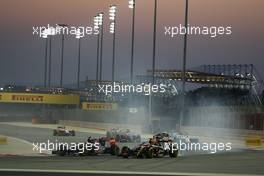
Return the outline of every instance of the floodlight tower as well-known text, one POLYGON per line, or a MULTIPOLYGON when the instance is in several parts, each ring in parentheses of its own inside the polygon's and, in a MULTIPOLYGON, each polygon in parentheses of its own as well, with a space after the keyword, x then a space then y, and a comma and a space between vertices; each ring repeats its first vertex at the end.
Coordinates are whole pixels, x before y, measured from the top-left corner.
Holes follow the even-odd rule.
MULTIPOLYGON (((182 111, 181 113, 179 125, 179 126, 181 130, 182 121, 185 116, 185 98, 186 76, 186 67, 187 51, 187 45, 188 33, 186 32, 184 36, 184 40, 183 57, 183 62, 182 79, 182 111)), ((187 30, 188 24, 189 7, 189 0, 186 0, 185 5, 185 27, 187 30)))
POLYGON ((77 29, 76 33, 76 37, 74 38, 78 39, 78 60, 77 75, 77 89, 80 89, 80 67, 81 53, 81 38, 82 38, 81 34, 80 29, 77 29))
POLYGON ((60 72, 61 70, 60 77, 60 86, 62 89, 63 83, 63 79, 64 63, 64 46, 65 36, 63 28, 68 26, 65 24, 57 24, 57 26, 60 32, 62 29, 61 42, 61 65, 59 66, 61 66, 60 70, 61 68, 60 72))
POLYGON ((95 35, 97 35, 97 59, 96 74, 96 84, 98 84, 99 76, 99 54, 100 50, 99 52, 100 48, 100 34, 99 29, 100 29, 99 25, 100 21, 98 15, 94 17, 94 30, 99 32, 95 35))
POLYGON ((41 37, 45 39, 45 55, 44 59, 45 57, 44 64, 44 82, 43 84, 46 89, 47 85, 47 70, 48 54, 48 33, 47 29, 44 29, 41 34, 41 37))
POLYGON ((129 8, 133 10, 132 19, 132 39, 131 54, 131 63, 130 67, 131 65, 130 72, 130 83, 133 84, 133 80, 134 68, 134 37, 135 33, 134 35, 135 31, 135 18, 136 4, 136 0, 128 0, 129 5, 128 6, 129 8))
POLYGON ((117 7, 115 5, 111 5, 109 11, 110 27, 110 33, 113 34, 113 50, 112 55, 113 53, 112 58, 112 82, 116 81, 115 80, 115 49, 116 33, 116 15, 117 7))
POLYGON ((100 69, 99 80, 102 81, 102 72, 103 62, 102 64, 103 56, 103 43, 104 29, 103 24, 104 12, 103 14, 102 12, 98 14, 98 17, 100 29, 100 38, 101 36, 100 41, 101 39, 100 44, 101 44, 100 51, 100 69))
POLYGON ((52 60, 52 36, 55 36, 56 34, 56 28, 52 27, 49 27, 47 30, 47 34, 50 36, 49 40, 50 38, 49 43, 49 65, 48 80, 48 87, 51 87, 51 74, 52 68, 51 70, 52 66, 52 62, 51 64, 52 60))

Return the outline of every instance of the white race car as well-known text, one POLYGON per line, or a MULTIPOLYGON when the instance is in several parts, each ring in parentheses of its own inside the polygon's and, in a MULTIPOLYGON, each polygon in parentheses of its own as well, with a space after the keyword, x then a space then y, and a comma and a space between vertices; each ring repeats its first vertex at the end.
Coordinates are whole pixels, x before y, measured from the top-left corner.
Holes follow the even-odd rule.
POLYGON ((59 126, 59 127, 56 128, 58 129, 54 129, 53 132, 53 136, 75 136, 75 131, 73 130, 69 130, 65 128, 67 127, 63 126, 59 126))

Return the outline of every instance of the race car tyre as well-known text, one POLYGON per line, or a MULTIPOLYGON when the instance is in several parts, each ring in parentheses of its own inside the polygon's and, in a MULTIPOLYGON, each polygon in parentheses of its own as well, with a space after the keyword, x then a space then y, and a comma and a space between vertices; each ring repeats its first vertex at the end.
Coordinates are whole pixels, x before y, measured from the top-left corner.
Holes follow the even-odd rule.
POLYGON ((61 156, 65 156, 67 152, 64 150, 60 150, 59 152, 58 150, 58 155, 61 156))
POLYGON ((177 158, 178 154, 178 150, 174 151, 171 151, 169 152, 169 156, 172 158, 177 158))
POLYGON ((150 159, 154 157, 154 152, 153 148, 149 148, 146 153, 146 158, 149 158, 150 159))
POLYGON ((71 132, 72 136, 75 136, 75 131, 73 129, 71 132))
POLYGON ((130 149, 126 146, 124 146, 121 150, 121 154, 120 155, 124 158, 128 158, 129 157, 129 153, 130 149))
POLYGON ((145 148, 143 148, 139 150, 136 156, 138 159, 143 159, 147 158, 148 154, 148 150, 145 148))
POLYGON ((110 154, 114 156, 118 156, 120 151, 120 148, 118 146, 114 145, 115 146, 111 146, 110 150, 110 154))

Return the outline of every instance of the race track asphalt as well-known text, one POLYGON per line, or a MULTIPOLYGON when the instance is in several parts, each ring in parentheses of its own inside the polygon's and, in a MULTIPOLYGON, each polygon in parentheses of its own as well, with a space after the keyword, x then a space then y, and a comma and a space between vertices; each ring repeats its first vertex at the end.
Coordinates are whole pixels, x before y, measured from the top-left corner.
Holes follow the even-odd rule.
MULTIPOLYGON (((125 159, 113 156, 108 156, 104 155, 100 156, 78 157, 39 156, 0 156, 0 175, 31 175, 45 176, 62 175, 123 175, 125 174, 111 173, 104 173, 109 171, 120 172, 138 172, 137 175, 140 175, 139 172, 149 173, 149 172, 192 173, 227 173, 227 175, 234 174, 253 174, 264 175, 264 152, 260 151, 249 151, 245 151, 216 154, 203 155, 185 156, 174 159, 169 158, 149 159, 125 159), (69 170, 74 171, 96 171, 102 173, 69 173, 69 170), (15 172, 13 169, 24 169, 33 170, 32 172, 28 172, 27 170, 15 172), (34 172, 34 169, 44 170, 48 171, 44 173, 34 172), (53 173, 54 170, 61 171, 58 173, 53 173)), ((0 124, 0 134, 15 137, 31 142, 45 142, 49 139, 55 140, 57 138, 52 136, 52 129, 45 129, 11 126, 13 125, 0 124)), ((86 140, 87 136, 91 135, 95 137, 102 136, 93 134, 77 132, 76 137, 65 138, 76 142, 86 140)), ((130 173, 132 175, 136 175, 134 174, 130 173)))

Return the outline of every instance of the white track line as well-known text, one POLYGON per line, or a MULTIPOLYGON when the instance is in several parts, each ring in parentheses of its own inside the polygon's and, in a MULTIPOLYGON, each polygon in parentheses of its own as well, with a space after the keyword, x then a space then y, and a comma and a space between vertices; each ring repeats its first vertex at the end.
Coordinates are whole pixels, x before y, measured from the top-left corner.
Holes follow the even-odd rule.
MULTIPOLYGON (((231 174, 227 173, 223 174, 213 173, 191 173, 173 172, 142 172, 124 171, 102 171, 84 170, 85 171, 79 170, 52 170, 34 169, 0 169, 0 172, 26 172, 49 173, 61 173, 80 174, 107 174, 126 175, 154 175, 171 176, 175 175, 188 176, 229 176, 241 176, 241 174, 231 174)), ((242 174, 242 176, 262 176, 260 175, 250 175, 242 174)))
MULTIPOLYGON (((8 141, 8 138, 14 140, 15 140, 28 145, 32 147, 31 149, 33 149, 34 146, 33 143, 31 143, 28 141, 18 138, 8 136, 4 135, 1 136, 7 137, 7 139, 8 141)), ((42 154, 51 154, 51 152, 47 150, 43 150, 42 154)), ((33 154, 40 154, 42 153, 36 152, 33 154)), ((33 153, 33 150, 32 151, 33 153)), ((23 157, 23 154, 22 155, 23 157)))

